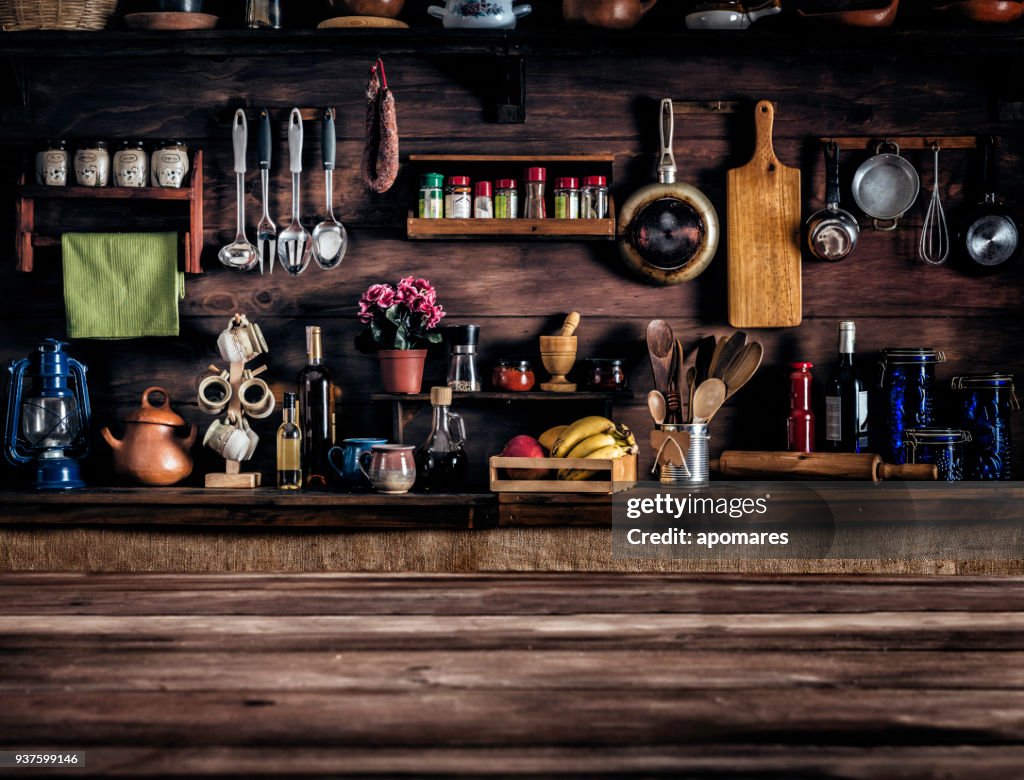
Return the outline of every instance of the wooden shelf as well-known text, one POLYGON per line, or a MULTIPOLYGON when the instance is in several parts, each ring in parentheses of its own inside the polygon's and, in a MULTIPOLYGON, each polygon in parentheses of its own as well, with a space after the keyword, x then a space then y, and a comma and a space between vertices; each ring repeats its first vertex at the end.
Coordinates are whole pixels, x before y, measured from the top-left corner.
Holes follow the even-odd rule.
POLYGON ((577 240, 582 239, 615 240, 615 219, 545 219, 541 220, 529 219, 500 220, 496 219, 424 219, 409 217, 407 221, 407 237, 416 240, 442 239, 447 240, 461 240, 484 239, 499 240, 503 238, 557 240, 577 240))
POLYGON ((20 197, 36 199, 58 199, 119 200, 124 199, 154 201, 188 201, 195 197, 191 187, 175 188, 147 187, 86 187, 76 186, 54 187, 35 185, 22 185, 17 188, 17 193, 20 197))
MULTIPOLYGON (((631 401, 634 396, 630 390, 612 392, 590 391, 582 391, 567 393, 537 391, 519 392, 453 392, 453 400, 458 403, 527 402, 570 401, 631 401)), ((375 393, 370 395, 371 401, 384 402, 430 402, 430 393, 407 394, 397 393, 375 393)))

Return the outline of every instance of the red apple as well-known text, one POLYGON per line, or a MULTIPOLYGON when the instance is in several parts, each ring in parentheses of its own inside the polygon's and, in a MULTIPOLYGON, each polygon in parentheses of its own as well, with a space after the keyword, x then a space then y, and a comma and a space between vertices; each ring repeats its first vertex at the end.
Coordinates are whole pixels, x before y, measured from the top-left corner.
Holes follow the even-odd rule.
MULTIPOLYGON (((525 435, 519 435, 507 442, 501 454, 504 457, 533 458, 545 458, 544 450, 540 443, 535 438, 525 435)), ((529 469, 511 469, 505 469, 511 479, 520 480, 530 480, 543 479, 550 476, 550 469, 545 468, 529 469)))

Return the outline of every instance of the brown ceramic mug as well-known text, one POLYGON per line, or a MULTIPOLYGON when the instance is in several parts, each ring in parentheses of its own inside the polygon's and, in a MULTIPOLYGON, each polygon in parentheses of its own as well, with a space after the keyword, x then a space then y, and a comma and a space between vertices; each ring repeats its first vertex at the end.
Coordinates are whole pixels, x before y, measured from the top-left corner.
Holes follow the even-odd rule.
POLYGON ((563 15, 566 21, 613 29, 629 29, 635 26, 640 20, 655 4, 658 0, 563 0, 563 15))
POLYGON ((416 477, 416 469, 414 457, 415 448, 411 445, 389 444, 377 444, 368 452, 361 453, 358 460, 359 468, 377 491, 386 494, 402 494, 407 492, 413 487, 416 477))

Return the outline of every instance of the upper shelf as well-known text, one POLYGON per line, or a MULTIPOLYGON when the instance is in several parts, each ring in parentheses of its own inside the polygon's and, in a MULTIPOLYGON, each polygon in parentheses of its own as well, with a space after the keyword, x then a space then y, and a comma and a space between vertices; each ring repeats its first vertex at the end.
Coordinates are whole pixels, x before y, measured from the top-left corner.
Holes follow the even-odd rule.
POLYGON ((378 54, 587 56, 606 55, 662 56, 684 58, 698 55, 767 56, 863 54, 892 59, 931 53, 941 57, 1017 56, 1024 48, 1024 28, 1016 24, 996 28, 869 29, 766 25, 743 31, 636 30, 621 32, 574 28, 528 29, 513 31, 467 31, 425 26, 409 29, 357 30, 324 30, 302 29, 276 31, 224 30, 178 32, 127 31, 76 32, 42 31, 0 33, 0 56, 30 59, 113 57, 253 57, 298 54, 311 58, 327 54, 374 55, 378 54))

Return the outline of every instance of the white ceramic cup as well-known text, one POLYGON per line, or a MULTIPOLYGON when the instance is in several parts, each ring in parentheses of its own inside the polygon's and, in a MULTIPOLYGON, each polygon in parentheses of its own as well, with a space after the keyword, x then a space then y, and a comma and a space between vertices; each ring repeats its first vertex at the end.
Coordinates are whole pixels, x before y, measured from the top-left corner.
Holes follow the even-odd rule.
POLYGON ((244 327, 229 327, 220 334, 217 342, 219 351, 223 359, 228 362, 246 362, 256 357, 260 352, 257 346, 253 344, 249 330, 244 327))
POLYGON ((242 407, 248 415, 256 419, 263 419, 271 415, 275 407, 275 399, 268 384, 262 378, 250 376, 243 381, 239 388, 239 399, 242 407))
POLYGON ((222 420, 218 418, 211 423, 204 437, 203 444, 229 461, 242 461, 247 459, 252 444, 250 438, 244 430, 228 419, 222 420))
POLYGON ((231 385, 228 380, 229 376, 228 372, 224 371, 219 374, 213 374, 202 379, 199 384, 198 393, 198 404, 206 413, 217 414, 224 410, 230 401, 233 393, 231 385))
POLYGON ((252 458, 259 443, 259 437, 257 433, 253 431, 247 420, 243 416, 242 421, 242 428, 249 440, 249 448, 245 456, 242 460, 248 461, 252 458))

